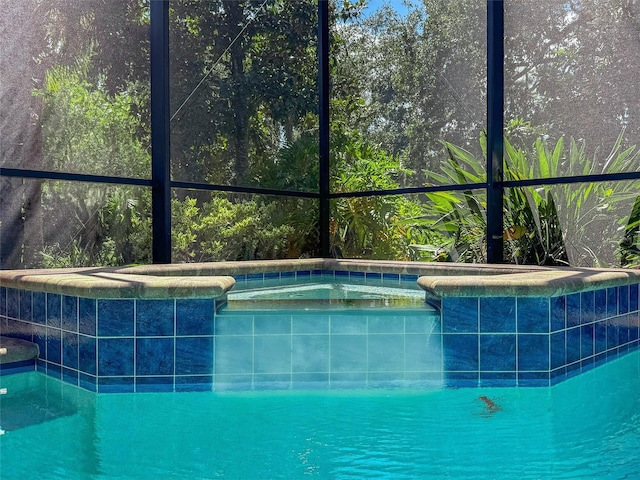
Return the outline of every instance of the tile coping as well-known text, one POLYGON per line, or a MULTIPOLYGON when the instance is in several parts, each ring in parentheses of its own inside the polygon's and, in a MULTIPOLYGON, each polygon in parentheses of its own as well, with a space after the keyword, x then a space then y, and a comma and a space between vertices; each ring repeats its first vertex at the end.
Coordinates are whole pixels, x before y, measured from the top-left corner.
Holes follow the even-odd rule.
POLYGON ((139 298, 143 299, 166 298, 219 298, 234 286, 235 280, 232 275, 302 271, 341 271, 406 274, 419 275, 418 283, 428 294, 440 297, 485 296, 538 296, 548 297, 588 290, 640 283, 640 270, 525 266, 517 265, 439 263, 316 258, 306 259, 152 265, 122 267, 9 270, 0 270, 0 286, 19 289, 93 298, 139 298))

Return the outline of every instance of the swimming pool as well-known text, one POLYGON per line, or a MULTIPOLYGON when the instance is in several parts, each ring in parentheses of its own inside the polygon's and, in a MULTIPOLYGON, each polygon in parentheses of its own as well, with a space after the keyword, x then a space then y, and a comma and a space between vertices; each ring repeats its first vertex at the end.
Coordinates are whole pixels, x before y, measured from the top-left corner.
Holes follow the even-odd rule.
POLYGON ((550 388, 488 388, 482 389, 301 391, 216 393, 204 392, 97 395, 34 372, 0 378, 0 386, 7 387, 10 394, 0 397, 0 418, 8 431, 0 440, 0 477, 10 479, 36 478, 59 479, 142 479, 155 478, 178 479, 318 478, 345 479, 379 478, 398 479, 442 479, 635 478, 640 468, 640 354, 636 352, 550 388), (489 398, 498 408, 490 409, 481 396, 489 398))

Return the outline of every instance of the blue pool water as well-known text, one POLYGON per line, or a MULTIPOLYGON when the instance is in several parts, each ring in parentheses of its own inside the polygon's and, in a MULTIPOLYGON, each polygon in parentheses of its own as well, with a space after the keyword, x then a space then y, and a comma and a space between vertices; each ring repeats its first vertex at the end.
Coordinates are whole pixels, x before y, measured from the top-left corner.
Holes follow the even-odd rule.
POLYGON ((34 372, 0 378, 1 385, 9 390, 0 400, 0 420, 7 433, 0 438, 0 477, 4 479, 150 479, 206 479, 215 478, 248 479, 304 478, 341 479, 385 478, 392 479, 443 479, 636 478, 640 467, 640 352, 635 352, 550 388, 401 390, 285 391, 274 392, 93 394, 34 372))

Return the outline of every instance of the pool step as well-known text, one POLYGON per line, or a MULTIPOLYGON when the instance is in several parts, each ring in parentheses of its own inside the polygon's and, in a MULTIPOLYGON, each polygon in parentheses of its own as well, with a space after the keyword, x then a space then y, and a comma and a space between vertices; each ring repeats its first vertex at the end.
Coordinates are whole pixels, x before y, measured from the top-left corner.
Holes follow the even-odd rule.
POLYGON ((227 302, 224 309, 230 311, 256 310, 261 311, 294 310, 322 310, 372 309, 388 308, 391 307, 406 310, 426 310, 431 309, 424 301, 420 302, 402 302, 385 300, 359 299, 289 299, 234 299, 227 302))
POLYGON ((0 336, 0 364, 5 364, 17 362, 34 359, 39 356, 39 349, 37 344, 21 339, 3 336, 0 336))

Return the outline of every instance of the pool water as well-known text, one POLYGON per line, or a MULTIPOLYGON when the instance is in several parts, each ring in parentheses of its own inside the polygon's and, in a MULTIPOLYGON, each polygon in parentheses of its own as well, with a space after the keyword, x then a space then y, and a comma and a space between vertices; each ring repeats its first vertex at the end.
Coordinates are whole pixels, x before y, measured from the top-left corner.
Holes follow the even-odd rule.
POLYGON ((296 309, 300 310, 350 308, 384 308, 388 307, 426 309, 425 294, 415 282, 391 283, 378 281, 376 285, 370 282, 351 280, 347 283, 331 279, 307 278, 292 284, 280 281, 263 282, 259 285, 249 282, 229 291, 227 309, 261 310, 280 309, 296 309))
POLYGON ((421 390, 353 390, 343 391, 123 394, 94 395, 34 372, 0 378, 9 393, 0 398, 0 420, 7 433, 0 438, 0 477, 4 479, 116 479, 207 479, 214 478, 251 479, 303 478, 342 479, 384 478, 393 479, 442 479, 635 478, 640 468, 640 352, 635 352, 550 388, 532 388, 421 390))

